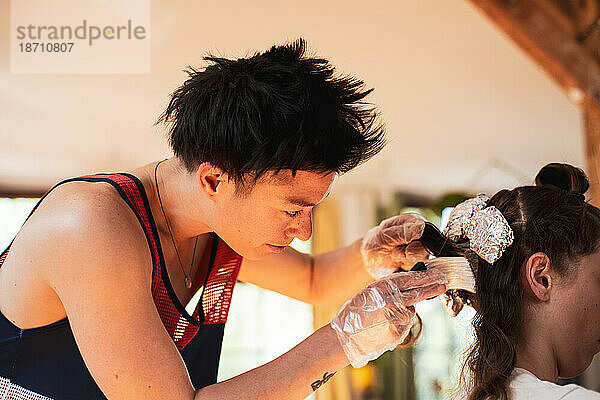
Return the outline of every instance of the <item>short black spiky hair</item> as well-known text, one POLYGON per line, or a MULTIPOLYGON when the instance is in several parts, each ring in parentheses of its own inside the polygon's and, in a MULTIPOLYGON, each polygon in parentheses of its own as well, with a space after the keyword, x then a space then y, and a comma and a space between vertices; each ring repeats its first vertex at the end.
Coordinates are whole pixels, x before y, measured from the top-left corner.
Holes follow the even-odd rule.
POLYGON ((243 182, 248 174, 256 180, 267 171, 298 170, 344 173, 354 168, 379 152, 384 145, 384 127, 379 121, 377 109, 363 100, 373 89, 365 90, 363 81, 349 76, 335 76, 333 66, 325 59, 306 56, 306 43, 302 38, 291 43, 272 46, 268 51, 248 57, 233 60, 209 55, 203 59, 211 63, 203 70, 190 67, 186 70, 189 77, 172 95, 168 106, 157 122, 166 122, 169 126, 169 143, 176 156, 182 160, 189 172, 194 172, 201 163, 209 162, 224 169, 236 182, 243 182))

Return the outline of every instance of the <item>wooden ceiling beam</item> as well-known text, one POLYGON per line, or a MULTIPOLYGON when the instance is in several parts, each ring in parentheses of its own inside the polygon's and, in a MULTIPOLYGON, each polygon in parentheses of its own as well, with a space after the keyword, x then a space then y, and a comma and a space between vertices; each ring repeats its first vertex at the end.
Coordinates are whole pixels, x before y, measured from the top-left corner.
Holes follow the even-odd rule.
POLYGON ((577 3, 571 3, 575 6, 573 8, 577 33, 581 32, 595 23, 600 16, 600 6, 597 0, 579 0, 577 3))
POLYGON ((571 37, 575 37, 578 32, 578 27, 574 21, 570 20, 568 16, 561 11, 552 1, 546 0, 531 0, 534 7, 536 7, 541 11, 549 18, 553 21, 554 25, 560 29, 565 33, 571 37))
POLYGON ((567 27, 566 21, 557 22, 559 10, 549 11, 556 7, 550 4, 547 0, 467 0, 486 15, 489 19, 506 34, 529 55, 562 87, 571 100, 577 104, 587 104, 600 110, 600 66, 589 52, 575 39, 573 29, 567 27), (539 7, 544 1, 547 6, 539 7))
POLYGON ((577 38, 594 58, 600 63, 600 34, 599 30, 600 26, 600 5, 598 0, 580 0, 575 3, 578 7, 574 8, 575 22, 577 29, 577 38))
POLYGON ((584 134, 585 146, 586 170, 590 183, 590 195, 591 203, 600 208, 600 113, 596 110, 583 107, 584 134))
MULTIPOLYGON (((591 184, 591 203, 600 206, 600 67, 595 56, 599 49, 589 49, 590 39, 585 45, 576 40, 577 33, 581 32, 582 26, 598 13, 599 6, 595 4, 587 4, 585 8, 581 9, 576 21, 569 22, 550 0, 467 0, 482 11, 492 22, 504 32, 536 62, 558 83, 573 102, 581 106, 585 141, 586 168, 591 184)), ((595 39, 592 43, 600 43, 595 39)))

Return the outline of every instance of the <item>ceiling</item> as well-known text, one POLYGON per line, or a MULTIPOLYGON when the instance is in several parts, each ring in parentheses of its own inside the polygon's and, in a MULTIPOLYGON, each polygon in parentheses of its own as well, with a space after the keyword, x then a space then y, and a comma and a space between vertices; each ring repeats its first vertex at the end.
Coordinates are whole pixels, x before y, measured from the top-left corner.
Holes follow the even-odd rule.
MULTIPOLYGON (((313 52, 330 59, 341 72, 357 76, 376 89, 369 99, 380 107, 387 128, 388 146, 374 159, 338 180, 336 191, 408 192, 425 196, 436 196, 449 191, 493 192, 500 188, 529 183, 541 166, 550 161, 562 161, 584 166, 583 137, 579 110, 539 68, 464 0, 342 1, 257 1, 201 2, 154 0, 152 4, 151 37, 151 74, 10 74, 8 29, 0 30, 0 189, 13 192, 43 191, 62 178, 87 173, 129 169, 169 155, 163 127, 153 125, 165 106, 169 95, 186 77, 182 70, 188 65, 202 65, 202 56, 209 52, 236 58, 300 36, 306 38, 313 52)), ((0 0, 0 18, 3 26, 9 26, 9 0, 0 0)))

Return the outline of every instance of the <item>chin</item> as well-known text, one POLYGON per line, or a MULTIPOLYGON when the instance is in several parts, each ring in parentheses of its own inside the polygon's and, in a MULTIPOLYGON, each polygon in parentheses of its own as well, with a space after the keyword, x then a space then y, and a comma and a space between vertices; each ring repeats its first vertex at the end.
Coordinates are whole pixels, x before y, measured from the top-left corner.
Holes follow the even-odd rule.
POLYGON ((224 239, 223 237, 219 236, 221 240, 222 240, 234 251, 245 259, 252 260, 257 260, 262 258, 267 254, 260 254, 259 249, 255 248, 250 248, 246 245, 245 247, 243 244, 239 246, 235 244, 224 239))
POLYGON ((272 254, 269 250, 265 250, 264 248, 261 247, 257 248, 252 248, 248 249, 240 248, 239 250, 232 248, 235 251, 245 259, 250 261, 254 261, 262 259, 268 255, 272 254))
POLYGON ((244 254, 238 253, 239 254, 245 259, 249 260, 250 261, 255 261, 263 259, 263 258, 269 254, 270 253, 263 254, 259 254, 255 251, 253 252, 248 252, 244 254))

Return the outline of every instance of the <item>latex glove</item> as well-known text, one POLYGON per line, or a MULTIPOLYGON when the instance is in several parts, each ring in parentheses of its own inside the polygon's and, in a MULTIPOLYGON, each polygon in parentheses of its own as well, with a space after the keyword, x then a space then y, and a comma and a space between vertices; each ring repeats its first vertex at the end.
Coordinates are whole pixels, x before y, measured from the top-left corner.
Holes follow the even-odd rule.
POLYGON ((402 343, 410 331, 415 313, 413 305, 422 300, 437 296, 445 292, 445 277, 436 270, 420 272, 405 272, 395 273, 385 278, 372 282, 360 291, 352 298, 344 304, 332 320, 330 324, 335 331, 349 361, 355 368, 362 367, 369 361, 377 358, 387 350, 392 350, 402 343))
POLYGON ((425 227, 425 219, 418 214, 406 213, 386 219, 377 226, 368 231, 361 244, 361 253, 366 270, 374 279, 380 279, 399 269, 410 270, 418 262, 426 261, 430 254, 418 240, 421 236, 425 227))

